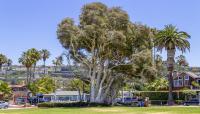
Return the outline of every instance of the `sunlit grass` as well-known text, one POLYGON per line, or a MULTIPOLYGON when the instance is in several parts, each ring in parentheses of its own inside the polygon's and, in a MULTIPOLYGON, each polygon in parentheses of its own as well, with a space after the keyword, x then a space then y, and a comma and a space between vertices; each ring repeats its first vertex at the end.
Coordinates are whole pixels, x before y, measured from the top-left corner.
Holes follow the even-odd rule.
POLYGON ((98 107, 100 108, 96 107, 98 108, 48 108, 44 109, 40 108, 28 109, 7 110, 2 110, 1 109, 0 114, 200 114, 200 107, 146 107, 141 108, 139 107, 98 107))

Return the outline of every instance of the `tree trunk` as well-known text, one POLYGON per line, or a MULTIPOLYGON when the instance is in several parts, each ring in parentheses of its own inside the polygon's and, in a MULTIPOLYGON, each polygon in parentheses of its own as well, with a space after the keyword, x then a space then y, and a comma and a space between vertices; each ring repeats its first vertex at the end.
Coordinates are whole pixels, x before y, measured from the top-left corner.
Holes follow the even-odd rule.
MULTIPOLYGON (((103 88, 103 84, 107 76, 106 72, 107 73, 104 69, 103 78, 101 80, 100 85, 99 83, 97 90, 98 88, 97 95, 97 96, 95 100, 96 102, 101 103, 103 102, 101 96, 102 98, 103 88)), ((100 74, 102 73, 100 72, 99 72, 100 74)))
POLYGON ((93 75, 91 78, 90 85, 91 83, 90 96, 90 102, 95 102, 95 77, 93 75))
POLYGON ((0 64, 0 73, 2 70, 2 64, 0 64))
POLYGON ((9 66, 7 66, 5 78, 6 83, 8 80, 7 81, 8 78, 8 74, 9 66))
POLYGON ((26 85, 28 85, 29 81, 29 68, 27 68, 27 74, 26 81, 26 85))
POLYGON ((32 74, 33 79, 35 79, 35 75, 36 67, 36 62, 34 65, 33 72, 33 76, 32 74))
POLYGON ((82 86, 82 95, 81 98, 83 102, 84 100, 84 98, 85 88, 83 80, 82 83, 83 81, 82 86))
POLYGON ((46 62, 44 61, 43 60, 44 64, 44 77, 46 73, 46 62))
POLYGON ((176 49, 169 49, 171 50, 167 50, 167 60, 168 74, 169 87, 168 100, 168 105, 173 105, 174 104, 173 95, 172 96, 173 92, 173 76, 174 64, 175 50, 176 49))
POLYGON ((168 78, 169 83, 167 84, 169 84, 169 88, 168 99, 168 105, 173 105, 174 104, 173 97, 173 78, 172 74, 174 73, 170 72, 169 71, 168 78))
POLYGON ((82 101, 81 96, 81 91, 82 90, 78 89, 79 98, 79 102, 81 102, 82 101))

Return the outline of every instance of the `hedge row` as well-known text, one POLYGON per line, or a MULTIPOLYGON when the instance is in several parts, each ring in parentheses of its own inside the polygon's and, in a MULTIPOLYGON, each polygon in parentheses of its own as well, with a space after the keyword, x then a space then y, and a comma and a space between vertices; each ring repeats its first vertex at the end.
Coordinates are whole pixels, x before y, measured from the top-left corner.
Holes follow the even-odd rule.
POLYGON ((104 107, 111 106, 109 104, 101 103, 95 103, 81 102, 70 102, 72 103, 66 102, 43 102, 45 103, 40 103, 39 102, 38 107, 46 107, 50 108, 59 107, 98 107, 96 106, 104 107))
MULTIPOLYGON (((150 100, 167 100, 168 98, 168 93, 166 92, 141 92, 140 95, 141 96, 145 98, 145 97, 149 97, 150 100)), ((184 100, 185 98, 185 94, 181 92, 177 93, 178 92, 173 92, 173 96, 174 100, 184 100)))

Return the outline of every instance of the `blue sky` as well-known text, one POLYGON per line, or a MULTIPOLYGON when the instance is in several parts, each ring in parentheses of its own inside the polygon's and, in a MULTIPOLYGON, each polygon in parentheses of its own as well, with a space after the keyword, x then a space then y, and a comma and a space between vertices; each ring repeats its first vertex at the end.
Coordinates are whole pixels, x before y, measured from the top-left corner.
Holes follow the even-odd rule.
MULTIPOLYGON (((57 40, 56 33, 57 25, 63 18, 68 17, 74 18, 77 23, 80 12, 82 6, 87 3, 95 2, 95 0, 0 0, 0 52, 6 55, 13 60, 14 64, 18 64, 18 59, 22 52, 30 48, 42 49, 44 48, 50 50, 51 54, 51 58, 46 63, 51 64, 52 59, 57 56, 61 54, 64 50, 57 40)), ((190 40, 191 44, 191 49, 190 53, 185 54, 191 66, 200 66, 200 38, 200 12, 200 0, 97 0, 109 6, 110 7, 115 6, 119 6, 123 9, 128 12, 129 15, 132 22, 140 22, 159 29, 162 29, 164 25, 168 24, 172 24, 176 25, 179 29, 188 32, 192 36, 190 40)), ((166 59, 166 53, 162 53, 164 59, 166 59)))

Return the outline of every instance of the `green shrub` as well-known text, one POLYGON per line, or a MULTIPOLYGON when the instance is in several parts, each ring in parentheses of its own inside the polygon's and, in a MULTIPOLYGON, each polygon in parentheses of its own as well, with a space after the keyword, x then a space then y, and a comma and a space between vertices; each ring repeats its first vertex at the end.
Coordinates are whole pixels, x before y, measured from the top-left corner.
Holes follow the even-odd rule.
MULTIPOLYGON (((168 93, 166 92, 142 92, 141 91, 140 96, 144 98, 147 97, 149 97, 150 100, 164 100, 164 101, 168 99, 168 93)), ((173 92, 173 96, 174 100, 184 100, 185 96, 186 95, 182 92, 179 92, 179 96, 177 92, 173 92)))
POLYGON ((95 103, 81 102, 70 102, 72 103, 66 102, 53 102, 55 103, 51 102, 43 102, 45 103, 40 103, 39 102, 38 107, 46 107, 50 108, 59 107, 93 107, 102 106, 100 107, 111 106, 109 104, 103 103, 95 103))

